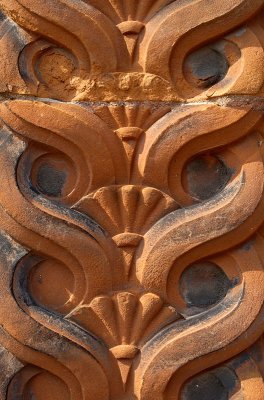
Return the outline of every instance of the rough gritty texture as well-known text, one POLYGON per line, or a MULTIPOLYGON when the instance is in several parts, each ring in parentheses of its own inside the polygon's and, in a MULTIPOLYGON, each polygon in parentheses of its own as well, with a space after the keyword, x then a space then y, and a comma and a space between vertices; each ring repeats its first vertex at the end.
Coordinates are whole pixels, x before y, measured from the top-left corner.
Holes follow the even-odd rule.
POLYGON ((263 194, 264 164, 264 0, 0 0, 0 175, 0 400, 264 400, 264 198, 263 194))

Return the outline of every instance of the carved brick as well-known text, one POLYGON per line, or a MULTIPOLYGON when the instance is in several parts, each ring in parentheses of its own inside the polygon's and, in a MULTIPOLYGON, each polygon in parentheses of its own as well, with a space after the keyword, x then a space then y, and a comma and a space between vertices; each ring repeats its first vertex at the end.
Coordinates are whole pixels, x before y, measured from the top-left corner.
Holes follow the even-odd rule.
POLYGON ((264 173, 264 106, 264 0, 0 0, 0 125, 0 161, 1 169, 0 214, 0 400, 264 400, 264 197, 263 193, 264 173))

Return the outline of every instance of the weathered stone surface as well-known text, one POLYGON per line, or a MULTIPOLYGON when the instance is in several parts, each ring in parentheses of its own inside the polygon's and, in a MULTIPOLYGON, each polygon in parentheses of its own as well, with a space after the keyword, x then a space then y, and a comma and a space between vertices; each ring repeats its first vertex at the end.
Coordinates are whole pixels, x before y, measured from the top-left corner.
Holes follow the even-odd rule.
POLYGON ((0 218, 0 400, 264 400, 264 197, 263 193, 264 173, 264 0, 0 0, 0 119, 0 163, 1 167, 0 218))

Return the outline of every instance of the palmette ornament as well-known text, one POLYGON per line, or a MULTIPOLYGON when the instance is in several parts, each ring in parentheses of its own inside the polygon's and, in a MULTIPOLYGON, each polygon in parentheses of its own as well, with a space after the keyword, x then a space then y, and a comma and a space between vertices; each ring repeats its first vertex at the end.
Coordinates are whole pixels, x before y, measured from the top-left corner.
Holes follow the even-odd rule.
POLYGON ((0 400, 263 400, 264 269, 263 122, 264 68, 264 0, 104 0, 0 0, 0 49, 3 56, 0 61, 0 154, 1 176, 0 205, 0 275, 0 400))

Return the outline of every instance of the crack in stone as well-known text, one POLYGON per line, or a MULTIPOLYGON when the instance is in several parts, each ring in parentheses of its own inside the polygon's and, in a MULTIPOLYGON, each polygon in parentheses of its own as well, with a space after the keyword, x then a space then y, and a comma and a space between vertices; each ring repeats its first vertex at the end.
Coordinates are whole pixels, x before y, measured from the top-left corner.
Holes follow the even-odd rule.
POLYGON ((193 101, 172 101, 164 102, 166 101, 146 100, 142 101, 138 100, 105 101, 65 101, 57 99, 37 97, 30 95, 23 95, 7 92, 3 93, 0 93, 0 102, 16 100, 25 100, 48 103, 78 104, 84 106, 113 106, 132 105, 130 106, 144 105, 153 107, 168 106, 172 108, 186 107, 198 105, 207 105, 213 104, 225 107, 249 107, 253 110, 260 111, 264 111, 264 97, 258 96, 239 95, 221 96, 213 98, 193 101))

